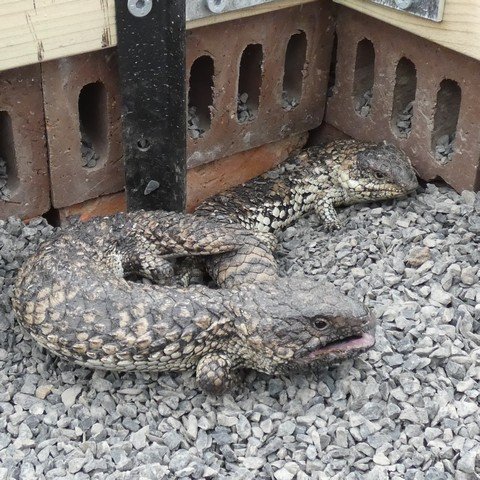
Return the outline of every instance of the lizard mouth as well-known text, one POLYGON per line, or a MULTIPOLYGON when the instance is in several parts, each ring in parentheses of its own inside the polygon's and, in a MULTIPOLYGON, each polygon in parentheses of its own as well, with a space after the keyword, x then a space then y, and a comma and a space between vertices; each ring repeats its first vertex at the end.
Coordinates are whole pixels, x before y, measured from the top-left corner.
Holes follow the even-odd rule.
POLYGON ((343 353, 347 354, 348 353, 364 351, 374 346, 375 340, 374 331, 370 330, 359 335, 352 336, 336 341, 327 344, 312 351, 308 356, 312 361, 319 357, 330 354, 340 355, 343 353))
POLYGON ((298 363, 306 365, 317 364, 321 365, 337 363, 343 360, 355 357, 360 354, 366 351, 375 345, 375 339, 374 328, 371 328, 370 330, 338 340, 326 344, 313 350, 301 359, 298 359, 298 363))

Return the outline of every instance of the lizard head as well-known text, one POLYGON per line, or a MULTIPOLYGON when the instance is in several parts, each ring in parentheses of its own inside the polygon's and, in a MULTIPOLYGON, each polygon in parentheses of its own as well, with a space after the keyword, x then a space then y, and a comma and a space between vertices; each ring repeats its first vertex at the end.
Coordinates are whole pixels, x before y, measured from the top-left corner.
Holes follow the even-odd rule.
POLYGON ((370 313, 363 304, 343 294, 331 284, 315 281, 304 277, 298 278, 280 278, 273 284, 260 284, 248 291, 248 299, 244 304, 247 308, 243 328, 246 334, 243 339, 248 347, 242 356, 245 366, 269 373, 282 373, 293 370, 309 369, 339 362, 345 359, 354 357, 372 347, 375 343, 374 330, 375 322, 370 313), (248 306, 250 302, 254 304, 257 315, 248 316, 248 306), (258 318, 259 311, 264 315, 258 318))
POLYGON ((403 151, 390 144, 382 143, 380 144, 364 144, 364 148, 359 150, 354 157, 346 160, 347 164, 340 177, 341 184, 348 197, 353 201, 384 200, 403 196, 414 191, 418 186, 417 177, 408 157, 403 151))

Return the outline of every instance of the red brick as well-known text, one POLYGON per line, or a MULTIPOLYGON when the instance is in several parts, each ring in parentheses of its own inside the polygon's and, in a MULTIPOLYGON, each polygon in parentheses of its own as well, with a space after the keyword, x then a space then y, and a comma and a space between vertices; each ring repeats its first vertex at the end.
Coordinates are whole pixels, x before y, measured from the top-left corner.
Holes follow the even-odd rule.
POLYGON ((8 177, 7 187, 10 194, 7 200, 0 200, 0 218, 4 219, 10 216, 18 216, 22 218, 33 217, 45 213, 50 207, 48 167, 41 79, 40 68, 39 64, 0 72, 0 148, 0 155, 6 156, 8 177))
MULTIPOLYGON (((188 166, 191 168, 269 143, 318 126, 323 118, 328 68, 333 37, 331 7, 323 2, 319 2, 192 30, 187 33, 187 72, 198 57, 209 54, 214 62, 212 120, 210 129, 199 139, 188 138, 188 166), (241 59, 244 49, 251 44, 261 44, 263 51, 262 79, 257 117, 251 122, 240 124, 237 119, 237 86, 241 59), (300 104, 290 111, 282 109, 282 96, 285 56, 291 36, 305 32, 306 46, 300 104), (218 40, 228 38, 227 42, 218 40)), ((114 53, 111 49, 44 63, 43 69, 45 110, 49 148, 53 207, 60 208, 77 204, 86 200, 121 190, 124 186, 118 73, 114 53), (78 102, 83 86, 101 81, 107 93, 107 136, 101 161, 95 168, 82 167, 78 102)), ((202 78, 201 82, 209 87, 208 79, 202 78)), ((94 113, 94 121, 102 116, 94 113)), ((303 68, 297 65, 296 71, 301 72, 303 68)))
MULTIPOLYGON (((193 167, 274 141, 317 127, 323 119, 334 27, 330 2, 316 2, 309 4, 195 29, 188 32, 187 41, 187 71, 191 70, 192 64, 200 57, 207 55, 214 60, 213 104, 211 108, 211 127, 199 139, 188 138, 188 166, 193 167), (237 119, 237 95, 240 64, 243 51, 250 44, 260 44, 263 49, 262 81, 257 116, 253 121, 240 124, 237 119), (290 38, 301 31, 305 32, 307 44, 303 76, 303 89, 299 105, 290 111, 282 109, 282 97, 285 56, 290 38)), ((209 95, 208 88, 204 95, 209 95)))
POLYGON ((49 150, 49 156, 53 207, 58 208, 79 203, 92 198, 121 190, 124 185, 124 174, 121 123, 121 104, 119 88, 116 54, 113 49, 94 52, 47 62, 43 64, 43 72, 45 111, 49 150), (86 115, 90 120, 91 129, 97 132, 103 132, 97 151, 100 155, 100 160, 95 168, 82 167, 79 103, 79 98, 83 88, 90 84, 97 84, 97 87, 89 87, 91 95, 90 115, 86 115), (102 91, 107 96, 102 104, 102 91))
POLYGON ((88 200, 78 204, 59 209, 59 213, 60 221, 63 222, 69 217, 74 216, 79 216, 82 221, 86 221, 94 217, 113 215, 113 214, 126 211, 126 196, 124 191, 88 200))
MULTIPOLYGON (((219 192, 244 182, 267 171, 285 159, 293 152, 299 149, 305 144, 307 134, 297 134, 286 139, 259 147, 246 152, 242 152, 189 170, 187 174, 187 211, 193 211, 198 204, 207 198, 219 192)), ((85 221, 93 217, 111 215, 119 212, 126 211, 126 197, 124 191, 96 198, 74 205, 59 209, 59 216, 62 223, 70 216, 79 216, 81 220, 85 221)))
POLYGON ((327 106, 326 121, 354 138, 372 141, 388 141, 397 145, 409 155, 421 177, 429 181, 439 176, 457 190, 480 188, 480 130, 479 126, 480 110, 480 62, 457 53, 385 23, 346 8, 342 7, 338 11, 337 27, 338 43, 336 73, 336 82, 327 106), (437 96, 441 82, 447 78, 457 83, 461 90, 461 101, 455 141, 455 152, 449 164, 442 165, 435 160, 432 144, 437 96), (412 122, 412 130, 408 138, 399 138, 391 125, 397 64, 404 56, 413 63, 416 70, 416 94, 412 122), (373 43, 375 54, 373 97, 370 114, 365 118, 356 113, 353 96, 357 44, 365 38, 373 43))
POLYGON ((305 144, 307 134, 296 134, 286 139, 232 155, 232 156, 190 169, 187 173, 187 210, 192 211, 205 199, 227 189, 245 182, 271 169, 284 160, 293 152, 299 149, 305 144))

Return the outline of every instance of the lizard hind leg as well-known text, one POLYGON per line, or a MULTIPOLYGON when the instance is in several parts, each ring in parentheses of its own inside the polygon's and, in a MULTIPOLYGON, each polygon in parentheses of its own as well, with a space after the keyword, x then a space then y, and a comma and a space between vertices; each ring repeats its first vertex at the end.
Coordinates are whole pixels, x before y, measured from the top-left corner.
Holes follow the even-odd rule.
POLYGON ((156 284, 163 285, 171 284, 174 278, 175 272, 175 259, 168 259, 152 250, 143 251, 139 249, 135 249, 129 252, 128 259, 125 263, 125 272, 129 275, 134 275, 149 279, 156 284))
POLYGON ((230 357, 223 353, 209 353, 201 358, 197 365, 196 372, 196 376, 197 382, 201 389, 207 393, 213 395, 221 395, 230 388, 234 382, 234 380, 231 369, 232 365, 230 357))
POLYGON ((268 247, 271 251, 275 251, 277 249, 278 245, 278 240, 275 234, 268 232, 264 232, 254 231, 256 232, 252 232, 256 237, 268 247))

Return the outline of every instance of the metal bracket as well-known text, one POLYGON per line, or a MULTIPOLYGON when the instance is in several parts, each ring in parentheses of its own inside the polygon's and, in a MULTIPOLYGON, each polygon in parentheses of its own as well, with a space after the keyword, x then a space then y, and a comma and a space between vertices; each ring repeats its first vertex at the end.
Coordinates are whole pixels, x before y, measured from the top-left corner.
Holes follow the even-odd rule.
POLYGON ((123 102, 123 130, 125 162, 127 205, 129 210, 144 209, 148 210, 161 209, 182 211, 185 207, 186 181, 185 44, 185 0, 117 0, 116 8, 119 65, 123 102))
POLYGON ((186 17, 187 21, 197 20, 203 18, 214 15, 225 13, 269 3, 274 3, 276 0, 186 0, 186 17))
POLYGON ((437 22, 442 22, 444 6, 446 0, 366 0, 373 3, 388 7, 407 13, 437 22))

